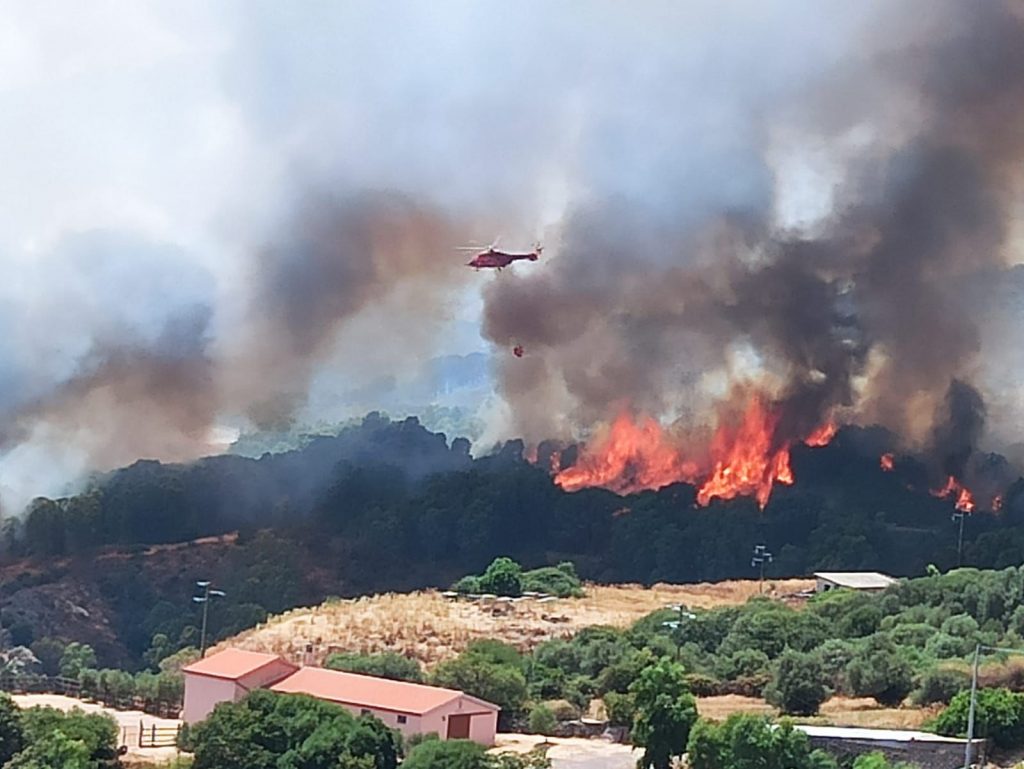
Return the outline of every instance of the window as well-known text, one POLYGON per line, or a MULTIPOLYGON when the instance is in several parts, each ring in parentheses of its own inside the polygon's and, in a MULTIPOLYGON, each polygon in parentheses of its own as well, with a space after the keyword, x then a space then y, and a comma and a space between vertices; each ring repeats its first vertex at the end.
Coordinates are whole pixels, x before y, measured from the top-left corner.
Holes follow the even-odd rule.
POLYGON ((407 717, 404 715, 398 715, 397 718, 397 723, 400 724, 406 724, 407 722, 407 717))

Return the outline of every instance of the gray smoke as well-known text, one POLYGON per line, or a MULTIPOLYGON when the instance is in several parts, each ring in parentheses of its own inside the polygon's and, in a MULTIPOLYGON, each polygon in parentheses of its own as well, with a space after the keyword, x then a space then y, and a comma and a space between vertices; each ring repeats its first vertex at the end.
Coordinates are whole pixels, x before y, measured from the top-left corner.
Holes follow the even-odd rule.
MULTIPOLYGON (((775 219, 779 193, 737 209, 722 207, 693 222, 688 201, 693 189, 682 184, 676 197, 680 226, 651 231, 628 200, 598 201, 566 222, 557 261, 488 287, 485 332, 500 347, 515 339, 533 354, 527 366, 509 359, 502 369, 502 386, 516 424, 533 441, 550 436, 553 413, 578 434, 624 407, 690 423, 710 420, 709 405, 730 390, 697 386, 716 370, 732 383, 756 380, 770 392, 781 415, 776 440, 795 441, 835 414, 840 420, 884 424, 922 446, 931 444, 961 470, 982 432, 983 403, 969 380, 980 366, 982 313, 964 297, 964 282, 980 273, 997 282, 1004 270, 1024 139, 1024 20, 1010 4, 987 0, 979 3, 891 3, 859 32, 857 51, 824 70, 796 99, 750 117, 762 135, 784 134, 800 153, 833 142, 843 156, 827 214, 801 233, 780 227, 775 219), (746 364, 736 367, 736 350, 745 351, 746 364)), ((771 164, 766 152, 748 158, 750 178, 771 164)))

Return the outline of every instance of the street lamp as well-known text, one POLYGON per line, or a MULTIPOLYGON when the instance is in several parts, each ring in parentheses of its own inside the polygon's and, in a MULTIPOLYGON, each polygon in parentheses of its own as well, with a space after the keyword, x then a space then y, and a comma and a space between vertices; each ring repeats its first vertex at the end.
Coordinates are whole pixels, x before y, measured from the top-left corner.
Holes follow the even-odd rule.
POLYGON ((964 519, 967 514, 963 511, 958 509, 951 515, 951 520, 959 523, 959 528, 957 550, 957 565, 962 567, 962 546, 964 526, 964 519))
POLYGON ((682 635, 681 629, 684 619, 688 620, 692 620, 696 618, 695 614, 687 610, 686 606, 682 604, 672 605, 665 607, 677 612, 680 619, 661 622, 661 626, 672 629, 675 633, 677 642, 677 653, 676 658, 678 662, 681 655, 682 635))
POLYGON ((768 552, 764 544, 757 544, 754 549, 751 561, 751 567, 759 567, 760 571, 760 578, 759 593, 763 593, 765 562, 772 563, 772 554, 768 552))
POLYGON ((970 769, 972 760, 977 693, 977 685, 980 654, 982 650, 1001 653, 1024 655, 1024 650, 1019 649, 994 647, 977 644, 975 652, 972 669, 972 680, 968 718, 967 739, 965 747, 964 769, 970 769))
POLYGON ((200 654, 201 658, 205 656, 208 611, 210 600, 215 597, 225 597, 225 592, 209 588, 212 582, 208 581, 197 581, 196 584, 203 592, 203 596, 193 596, 192 601, 203 605, 203 613, 201 627, 201 643, 200 654))

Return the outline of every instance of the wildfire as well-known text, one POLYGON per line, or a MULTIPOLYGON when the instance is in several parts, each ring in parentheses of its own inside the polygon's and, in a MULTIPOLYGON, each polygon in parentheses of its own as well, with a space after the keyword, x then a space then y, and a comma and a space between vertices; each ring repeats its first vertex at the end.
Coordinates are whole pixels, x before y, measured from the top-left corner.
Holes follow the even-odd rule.
POLYGON ((816 447, 824 446, 831 442, 837 431, 838 427, 834 421, 830 420, 823 424, 805 438, 804 442, 809 446, 816 447))
POLYGON ((691 480, 697 476, 698 469, 695 463, 684 458, 668 439, 660 425, 648 416, 635 422, 626 414, 622 414, 613 423, 607 435, 581 455, 575 465, 557 472, 554 481, 566 491, 575 491, 585 487, 600 486, 622 494, 627 494, 647 489, 657 489, 680 480, 691 480))
MULTIPOLYGON (((581 453, 575 465, 561 470, 554 469, 555 482, 568 492, 587 487, 598 486, 623 494, 662 487, 678 481, 701 482, 697 492, 697 503, 705 507, 713 498, 730 499, 740 496, 753 496, 762 508, 766 505, 775 483, 792 484, 794 479, 790 464, 790 440, 779 440, 776 431, 779 419, 762 398, 754 397, 738 420, 721 422, 700 462, 688 457, 655 420, 645 416, 635 420, 627 414, 620 415, 604 436, 593 442, 581 453)), ((836 425, 830 421, 811 433, 803 442, 813 446, 825 446, 836 432, 836 425)))
POLYGON ((739 496, 754 496, 762 508, 767 504, 774 483, 793 484, 793 476, 789 464, 789 445, 773 446, 777 419, 763 405, 760 399, 756 398, 751 401, 737 430, 721 425, 712 440, 711 453, 714 462, 712 474, 699 489, 697 498, 700 505, 707 505, 713 497, 729 499, 739 496))
POLYGON ((930 493, 934 496, 942 498, 955 498, 955 505, 956 509, 962 512, 969 513, 973 512, 975 505, 971 492, 957 481, 953 476, 949 476, 945 485, 942 489, 932 490, 930 493))
POLYGON ((883 471, 890 472, 894 469, 894 455, 891 453, 886 453, 880 456, 880 466, 883 471))

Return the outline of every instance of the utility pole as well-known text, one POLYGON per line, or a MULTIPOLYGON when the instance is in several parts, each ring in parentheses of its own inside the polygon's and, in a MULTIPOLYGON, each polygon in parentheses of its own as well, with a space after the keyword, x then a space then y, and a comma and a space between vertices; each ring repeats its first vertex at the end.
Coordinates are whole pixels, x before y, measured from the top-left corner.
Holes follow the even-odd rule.
POLYGON ((193 602, 203 604, 203 610, 201 628, 201 635, 200 658, 205 657, 208 610, 210 601, 213 597, 225 597, 225 592, 211 589, 211 581, 197 581, 196 584, 203 592, 203 596, 193 596, 193 602))
POLYGON ((951 519, 955 522, 959 521, 959 529, 957 547, 957 567, 962 566, 962 548, 964 525, 965 511, 957 510, 953 514, 951 519))
POLYGON ((977 696, 977 689, 980 652, 986 651, 1004 654, 1013 654, 1024 655, 1024 649, 1005 648, 986 646, 978 644, 975 651, 972 669, 972 678, 964 761, 963 769, 971 769, 973 757, 973 746, 976 716, 977 696))
POLYGON ((679 604, 666 607, 678 612, 679 620, 672 620, 661 623, 663 627, 667 627, 675 631, 677 646, 677 652, 676 659, 678 663, 681 656, 682 636, 682 627, 685 620, 692 620, 696 618, 695 614, 687 610, 687 607, 683 604, 679 604))
POLYGON ((757 544, 754 549, 751 564, 752 567, 759 567, 759 576, 760 582, 759 589, 759 593, 763 595, 765 563, 772 561, 772 554, 768 552, 765 544, 757 544))

